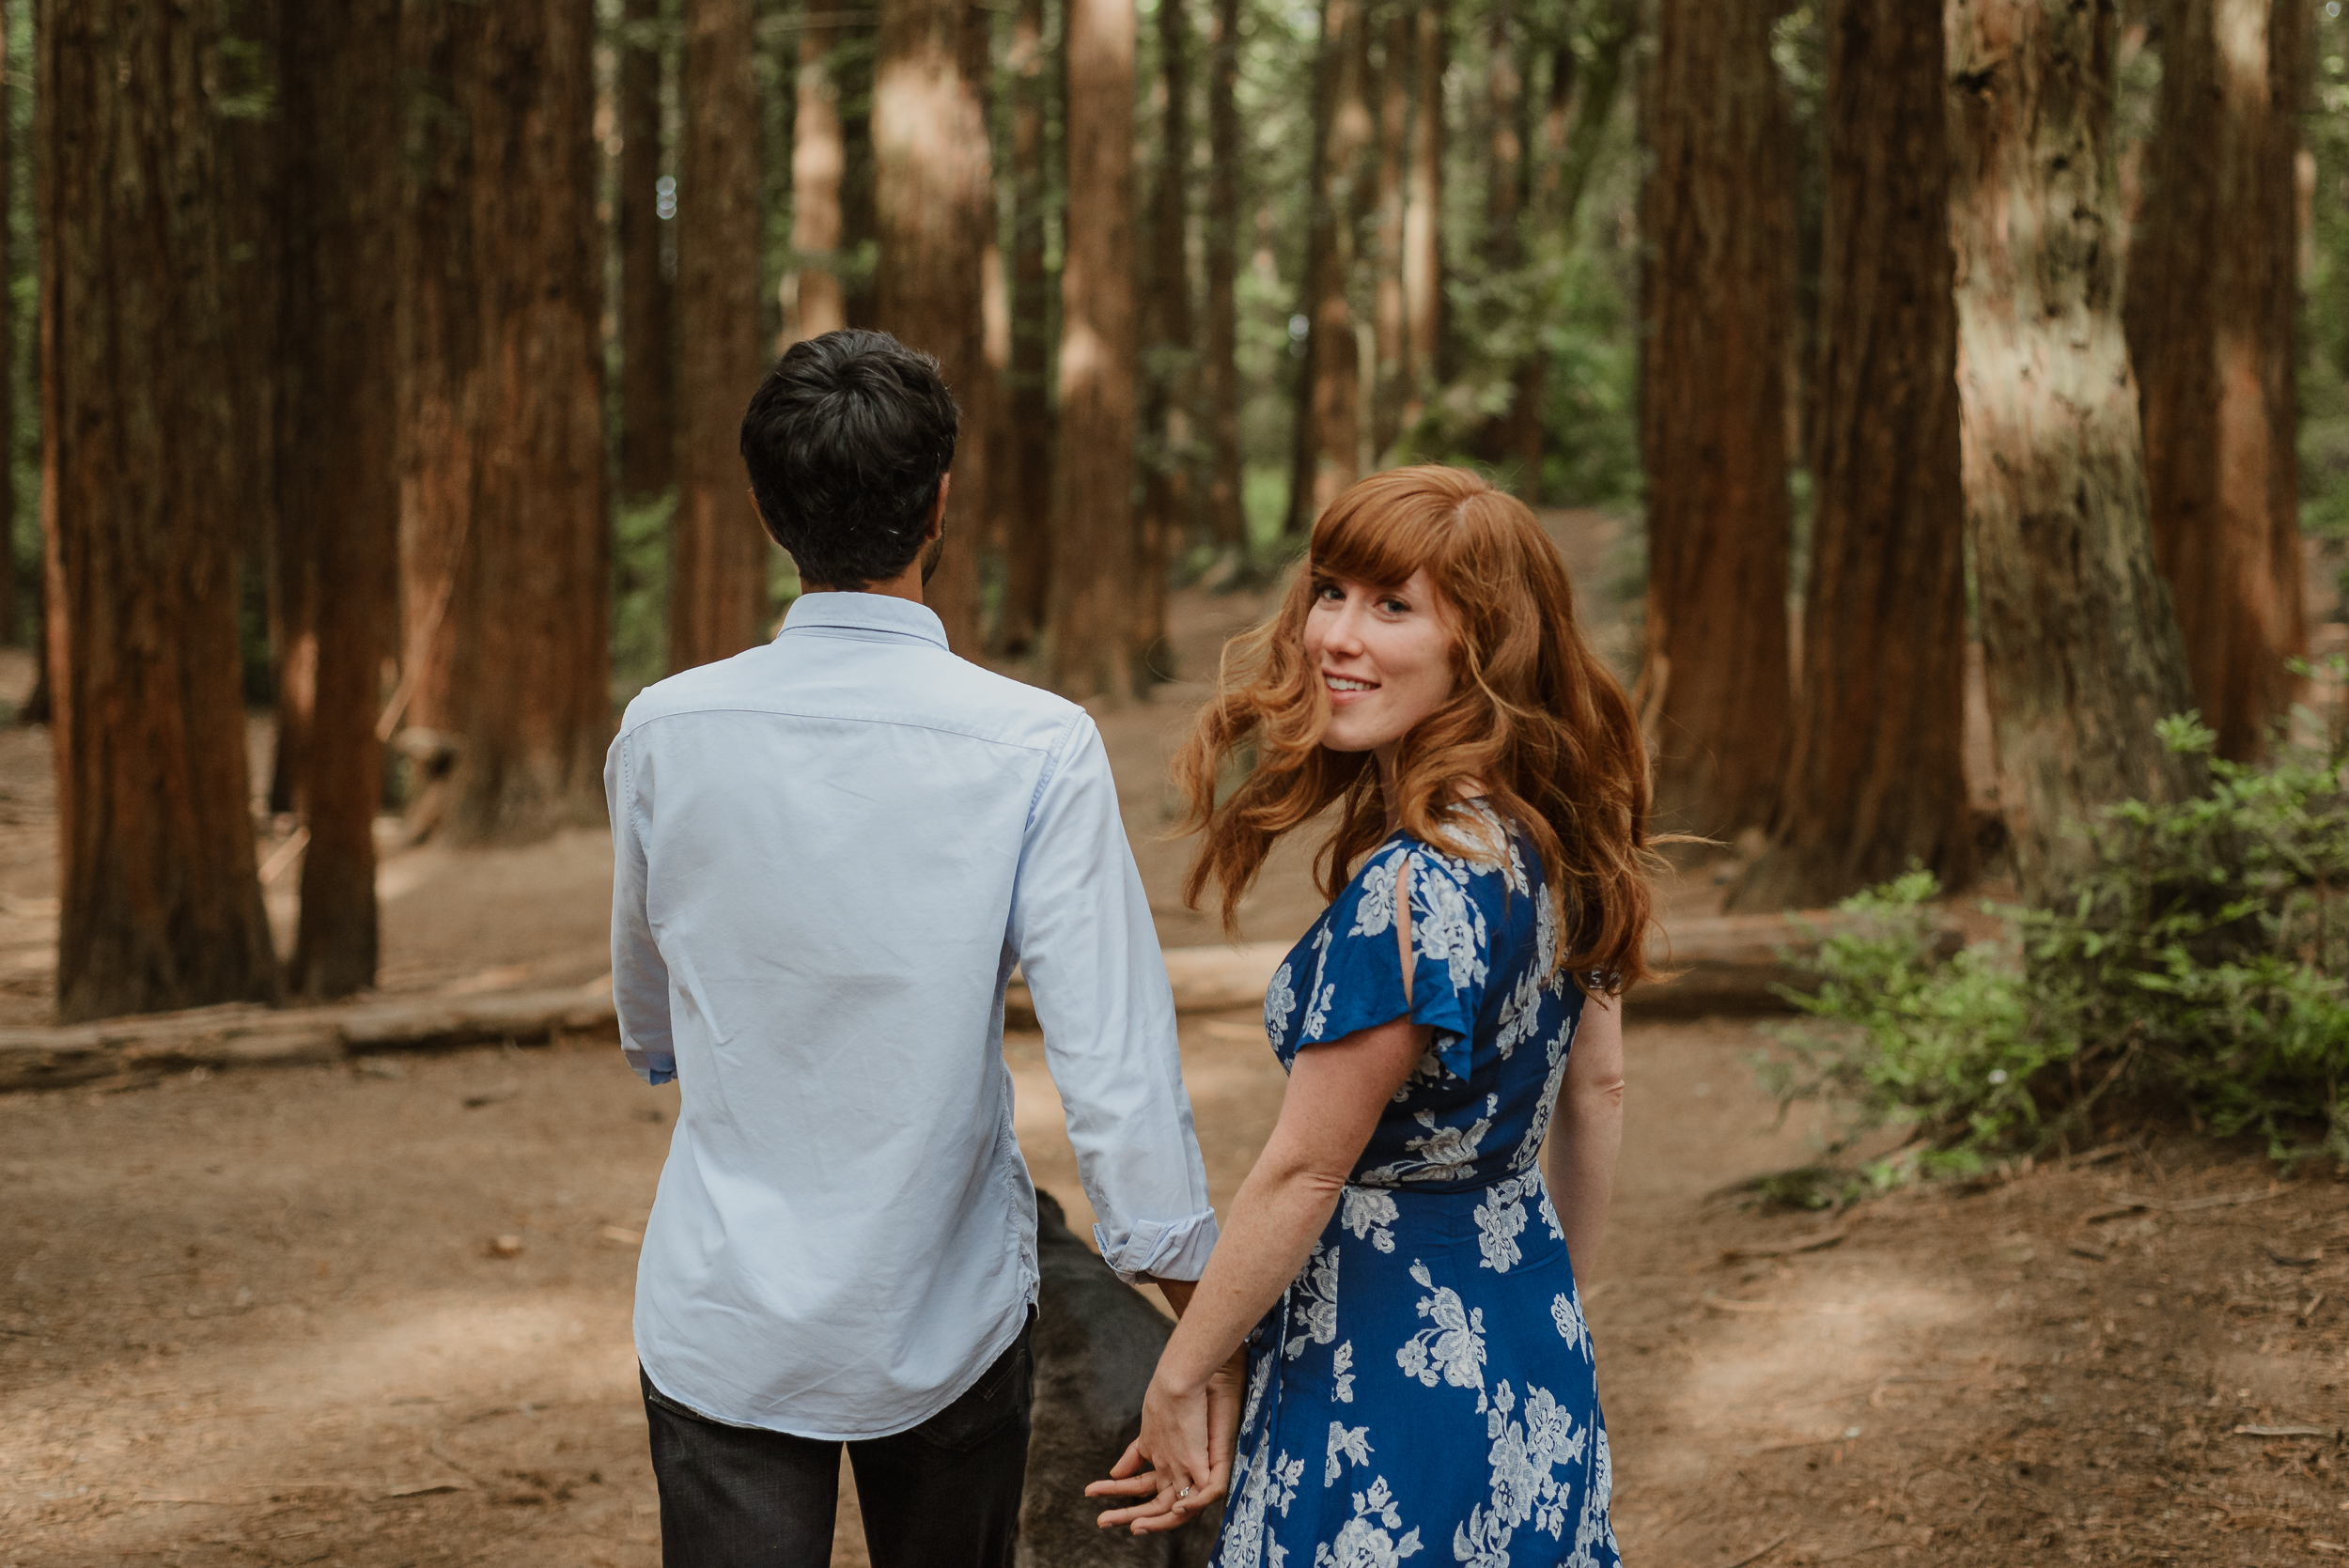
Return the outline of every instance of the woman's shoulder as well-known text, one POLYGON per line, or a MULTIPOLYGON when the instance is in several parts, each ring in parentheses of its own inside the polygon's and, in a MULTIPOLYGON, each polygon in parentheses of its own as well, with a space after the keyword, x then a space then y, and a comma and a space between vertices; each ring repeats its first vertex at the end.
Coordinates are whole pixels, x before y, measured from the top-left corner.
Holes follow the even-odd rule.
POLYGON ((1397 868, 1408 862, 1415 875, 1423 872, 1439 876, 1466 892, 1495 896, 1530 894, 1540 864, 1520 831, 1499 815, 1482 797, 1457 801, 1448 811, 1433 843, 1400 828, 1372 852, 1356 877, 1357 883, 1379 876, 1391 890, 1397 868))

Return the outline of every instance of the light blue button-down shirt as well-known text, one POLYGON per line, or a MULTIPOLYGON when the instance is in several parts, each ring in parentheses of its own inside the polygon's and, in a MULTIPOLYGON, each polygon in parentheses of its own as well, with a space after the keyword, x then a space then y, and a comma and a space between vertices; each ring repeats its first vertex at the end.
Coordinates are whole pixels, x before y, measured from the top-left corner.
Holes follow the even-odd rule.
POLYGON ((615 999, 626 1058, 648 1081, 678 1080, 682 1105, 640 1254, 634 1338, 645 1372, 663 1393, 718 1420, 820 1438, 878 1437, 916 1426, 962 1394, 1018 1335, 1036 1288, 1033 1188, 1014 1135, 1012 1084, 1001 1053, 1002 1002, 1015 963, 1031 988, 1104 1257, 1124 1277, 1198 1278, 1217 1234, 1180 1071, 1170 987, 1098 732, 1081 707, 954 657, 933 612, 888 596, 822 593, 800 598, 774 643, 656 683, 630 703, 605 769, 615 855, 613 939, 615 999))

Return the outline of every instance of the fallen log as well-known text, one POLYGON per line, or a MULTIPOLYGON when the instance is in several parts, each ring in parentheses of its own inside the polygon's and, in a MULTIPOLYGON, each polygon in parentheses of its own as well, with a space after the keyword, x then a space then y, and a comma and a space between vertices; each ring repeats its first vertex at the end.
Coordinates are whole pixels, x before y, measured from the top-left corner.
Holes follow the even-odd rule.
POLYGON ((143 1015, 66 1027, 0 1029, 0 1091, 57 1087, 187 1068, 330 1062, 372 1052, 439 1048, 502 1041, 536 1045, 562 1035, 606 1032, 615 1026, 608 979, 589 986, 509 994, 372 999, 354 1002, 284 1009, 238 1004, 167 1014, 143 1015))
MULTIPOLYGON (((1853 928, 1856 918, 1829 910, 1789 915, 1744 915, 1693 918, 1677 922, 1650 943, 1649 963, 1670 977, 1640 986, 1630 1000, 1633 1015, 1683 1017, 1784 1012, 1792 1009, 1779 989, 1815 990, 1816 981, 1799 963, 1816 953, 1823 938, 1853 928)), ((1164 955, 1178 1014, 1260 1006, 1271 977, 1289 950, 1289 943, 1267 942, 1243 945, 1168 949, 1164 955)), ((1024 985, 1016 976, 1006 998, 1005 1027, 1032 1030, 1037 1027, 1033 1003, 1024 985)), ((1944 957, 1959 950, 1963 936, 1952 927, 1936 932, 1936 950, 1944 957)))

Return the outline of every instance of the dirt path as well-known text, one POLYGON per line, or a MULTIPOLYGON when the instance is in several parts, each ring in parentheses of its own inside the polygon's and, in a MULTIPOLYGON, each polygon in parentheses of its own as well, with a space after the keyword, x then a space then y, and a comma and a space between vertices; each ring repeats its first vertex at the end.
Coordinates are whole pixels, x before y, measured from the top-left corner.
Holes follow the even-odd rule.
MULTIPOLYGON (((144 1090, 0 1097, 0 1568, 130 1564, 654 1564, 658 1532, 628 1328, 635 1245, 673 1119, 674 1093, 639 1087, 605 1040, 170 1080, 144 1090)), ((1634 1008, 1622 1196, 1588 1292, 1618 1466, 1617 1521, 1633 1568, 2045 1562, 2305 1563, 2347 1559, 2349 1188, 2320 1171, 2279 1185, 2263 1160, 2181 1139, 2073 1170, 2043 1169, 1967 1195, 1945 1190, 1867 1204, 1834 1226, 1708 1196, 1810 1156, 1804 1123, 1777 1127, 1749 1063, 1767 1040, 1739 1022, 1639 1023, 1634 1008), (1725 1250, 1797 1247, 1834 1234, 1828 1248, 1724 1261, 1725 1250)), ((420 850, 386 864, 388 982, 397 986, 557 984, 598 966, 610 862, 599 836, 575 835, 527 850, 468 858, 420 850)), ((1215 1200, 1226 1204, 1278 1113, 1283 1081, 1251 1016, 1186 1017, 1184 1057, 1215 1200)), ((46 795, 23 733, 0 730, 0 999, 39 1012, 46 795)), ((1155 840, 1171 809, 1159 769, 1193 687, 1105 722, 1164 940, 1212 939, 1175 897, 1181 848, 1155 840)), ((1009 1039, 1020 1139, 1038 1180, 1087 1219, 1036 1035, 1009 1039)), ((1294 933, 1319 906, 1298 855, 1277 863, 1244 913, 1244 936, 1294 933)), ((1190 670, 1255 605, 1185 596, 1178 629, 1190 670)), ((1692 907, 1711 895, 1702 877, 1673 895, 1692 907)), ((850 1522, 837 1561, 863 1562, 850 1522)))

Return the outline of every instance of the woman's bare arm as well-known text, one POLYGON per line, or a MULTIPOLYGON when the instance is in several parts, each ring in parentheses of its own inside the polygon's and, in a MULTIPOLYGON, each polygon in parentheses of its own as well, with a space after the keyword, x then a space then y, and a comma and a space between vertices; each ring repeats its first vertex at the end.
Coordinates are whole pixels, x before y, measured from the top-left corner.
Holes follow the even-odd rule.
POLYGON ((1621 998, 1586 997, 1581 1021, 1573 1039, 1566 1070, 1542 1156, 1542 1168, 1579 1281, 1586 1278, 1603 1234, 1621 1142, 1624 1091, 1621 998))

